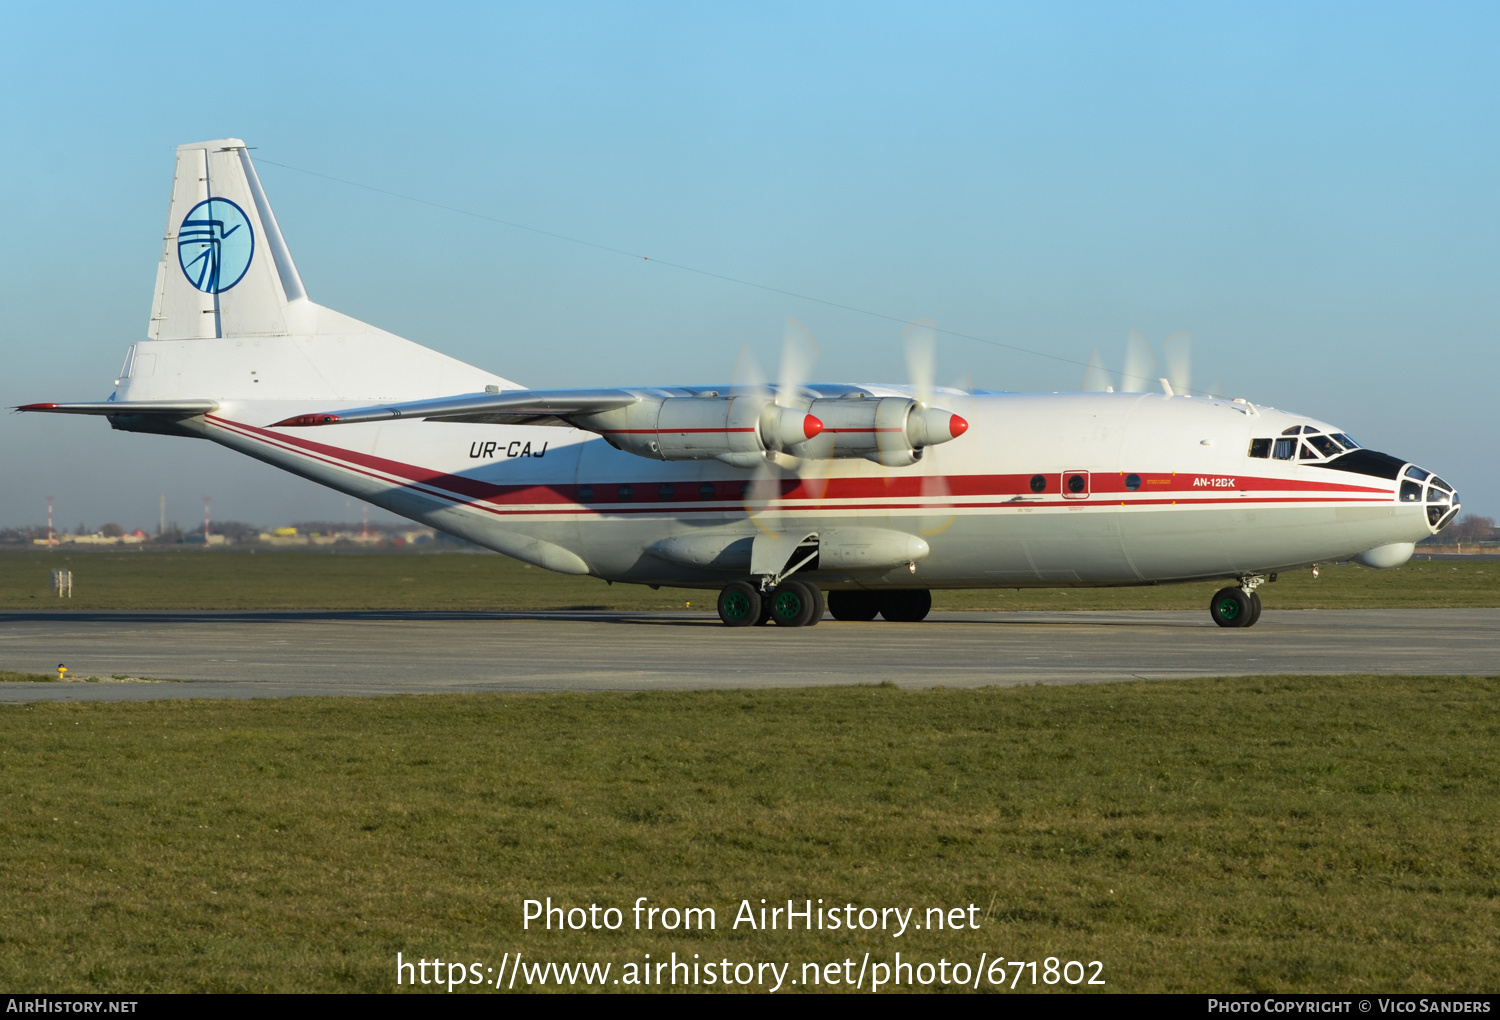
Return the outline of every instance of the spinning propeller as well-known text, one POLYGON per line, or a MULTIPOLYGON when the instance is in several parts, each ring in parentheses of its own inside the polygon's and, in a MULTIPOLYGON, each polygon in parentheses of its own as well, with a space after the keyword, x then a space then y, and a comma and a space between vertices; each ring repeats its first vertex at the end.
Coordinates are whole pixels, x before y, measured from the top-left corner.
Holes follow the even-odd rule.
MULTIPOLYGON (((1139 393, 1155 389, 1164 381, 1172 394, 1188 394, 1191 390, 1191 335, 1186 332, 1174 333, 1162 342, 1160 359, 1139 331, 1131 329, 1127 338, 1124 367, 1119 386, 1120 392, 1139 393)), ((1113 379, 1095 349, 1086 367, 1083 390, 1095 392, 1114 391, 1113 379)))
MULTIPOLYGON (((880 433, 898 444, 913 442, 919 449, 916 455, 898 453, 890 460, 874 457, 867 446, 847 445, 864 435, 864 443, 870 443, 869 428, 858 429, 840 452, 841 429, 830 427, 816 444, 790 444, 790 448, 770 449, 756 464, 746 491, 745 506, 752 519, 766 512, 770 503, 780 497, 788 478, 796 481, 817 501, 825 494, 836 458, 869 455, 883 465, 887 485, 912 474, 889 470, 923 456, 934 457, 933 447, 963 433, 969 425, 960 415, 933 406, 937 335, 930 320, 914 321, 903 332, 909 382, 915 406, 907 399, 871 397, 848 402, 820 396, 808 387, 819 352, 817 343, 799 321, 788 319, 774 394, 766 387, 765 377, 748 351, 742 351, 735 374, 734 392, 767 403, 767 410, 782 409, 795 414, 812 407, 812 413, 837 416, 856 408, 874 412, 877 403, 894 404, 904 414, 899 427, 880 433)), ((923 518, 920 529, 930 535, 946 529, 954 520, 947 506, 951 493, 941 472, 920 474, 922 503, 933 503, 940 514, 923 518)))

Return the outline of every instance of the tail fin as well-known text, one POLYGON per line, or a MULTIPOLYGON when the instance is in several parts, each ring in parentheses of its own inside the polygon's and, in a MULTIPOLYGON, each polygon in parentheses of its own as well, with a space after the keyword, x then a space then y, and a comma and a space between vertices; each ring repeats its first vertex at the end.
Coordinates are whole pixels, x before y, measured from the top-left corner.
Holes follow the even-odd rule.
POLYGON ((361 403, 392 399, 406 400, 519 385, 310 301, 243 141, 231 138, 179 146, 147 342, 130 348, 112 401, 346 399, 361 403))
POLYGON ((243 142, 235 138, 179 145, 171 199, 148 334, 153 341, 287 335, 287 304, 306 298, 306 293, 243 142))

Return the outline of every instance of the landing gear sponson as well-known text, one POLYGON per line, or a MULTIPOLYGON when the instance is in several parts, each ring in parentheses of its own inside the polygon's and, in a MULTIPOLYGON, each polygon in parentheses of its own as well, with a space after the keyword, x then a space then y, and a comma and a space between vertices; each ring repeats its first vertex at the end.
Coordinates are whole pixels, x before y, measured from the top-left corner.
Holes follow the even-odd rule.
POLYGON ((735 627, 755 626, 770 623, 786 627, 814 626, 829 612, 840 621, 871 621, 878 615, 889 621, 902 622, 919 622, 929 614, 932 602, 930 591, 923 589, 880 591, 832 591, 825 595, 815 584, 788 579, 764 592, 748 581, 735 581, 721 591, 718 601, 718 614, 725 625, 735 627))

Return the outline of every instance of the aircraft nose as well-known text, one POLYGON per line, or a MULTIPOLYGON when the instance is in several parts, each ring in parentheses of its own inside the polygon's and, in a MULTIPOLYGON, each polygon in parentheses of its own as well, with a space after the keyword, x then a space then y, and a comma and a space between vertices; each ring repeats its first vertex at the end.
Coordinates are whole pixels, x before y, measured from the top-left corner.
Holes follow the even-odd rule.
POLYGON ((1410 464, 1403 470, 1398 496, 1399 502, 1424 505, 1429 528, 1435 534, 1455 519, 1461 507, 1460 496, 1453 486, 1437 475, 1414 464, 1410 464))

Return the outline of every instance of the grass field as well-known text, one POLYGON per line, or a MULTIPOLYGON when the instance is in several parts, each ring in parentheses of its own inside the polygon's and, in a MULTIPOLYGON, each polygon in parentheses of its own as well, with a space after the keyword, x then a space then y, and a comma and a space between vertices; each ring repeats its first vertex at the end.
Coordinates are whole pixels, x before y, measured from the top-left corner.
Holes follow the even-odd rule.
MULTIPOLYGON (((631 610, 682 608, 687 601, 709 607, 714 592, 604 584, 601 580, 556 574, 491 553, 355 554, 226 550, 179 552, 0 552, 0 609, 432 609, 461 610, 588 608, 631 610), (53 569, 70 569, 74 575, 73 599, 58 599, 48 586, 53 569)), ((1268 608, 1329 608, 1500 607, 1500 558, 1494 561, 1414 561, 1396 570, 1378 571, 1352 565, 1323 567, 1317 580, 1307 570, 1285 575, 1260 590, 1268 608)), ((935 610, 1205 609, 1218 582, 1160 587, 935 592, 935 610)))
POLYGON ((7 682, 39 682, 56 681, 58 678, 56 674, 41 674, 0 670, 0 683, 7 682))
POLYGON ((1493 990, 1500 982, 1499 678, 1355 676, 1271 678, 956 691, 849 688, 720 692, 28 705, 0 707, 0 986, 30 990, 391 990, 396 955, 499 964, 507 951, 540 960, 640 961, 642 954, 793 962, 874 959, 1071 959, 1103 962, 1107 990, 1493 990), (979 931, 911 931, 898 940, 877 933, 729 931, 737 902, 762 898, 879 906, 979 906, 979 931), (521 931, 521 900, 548 896, 567 904, 694 906, 716 907, 718 929, 700 934, 521 931))

